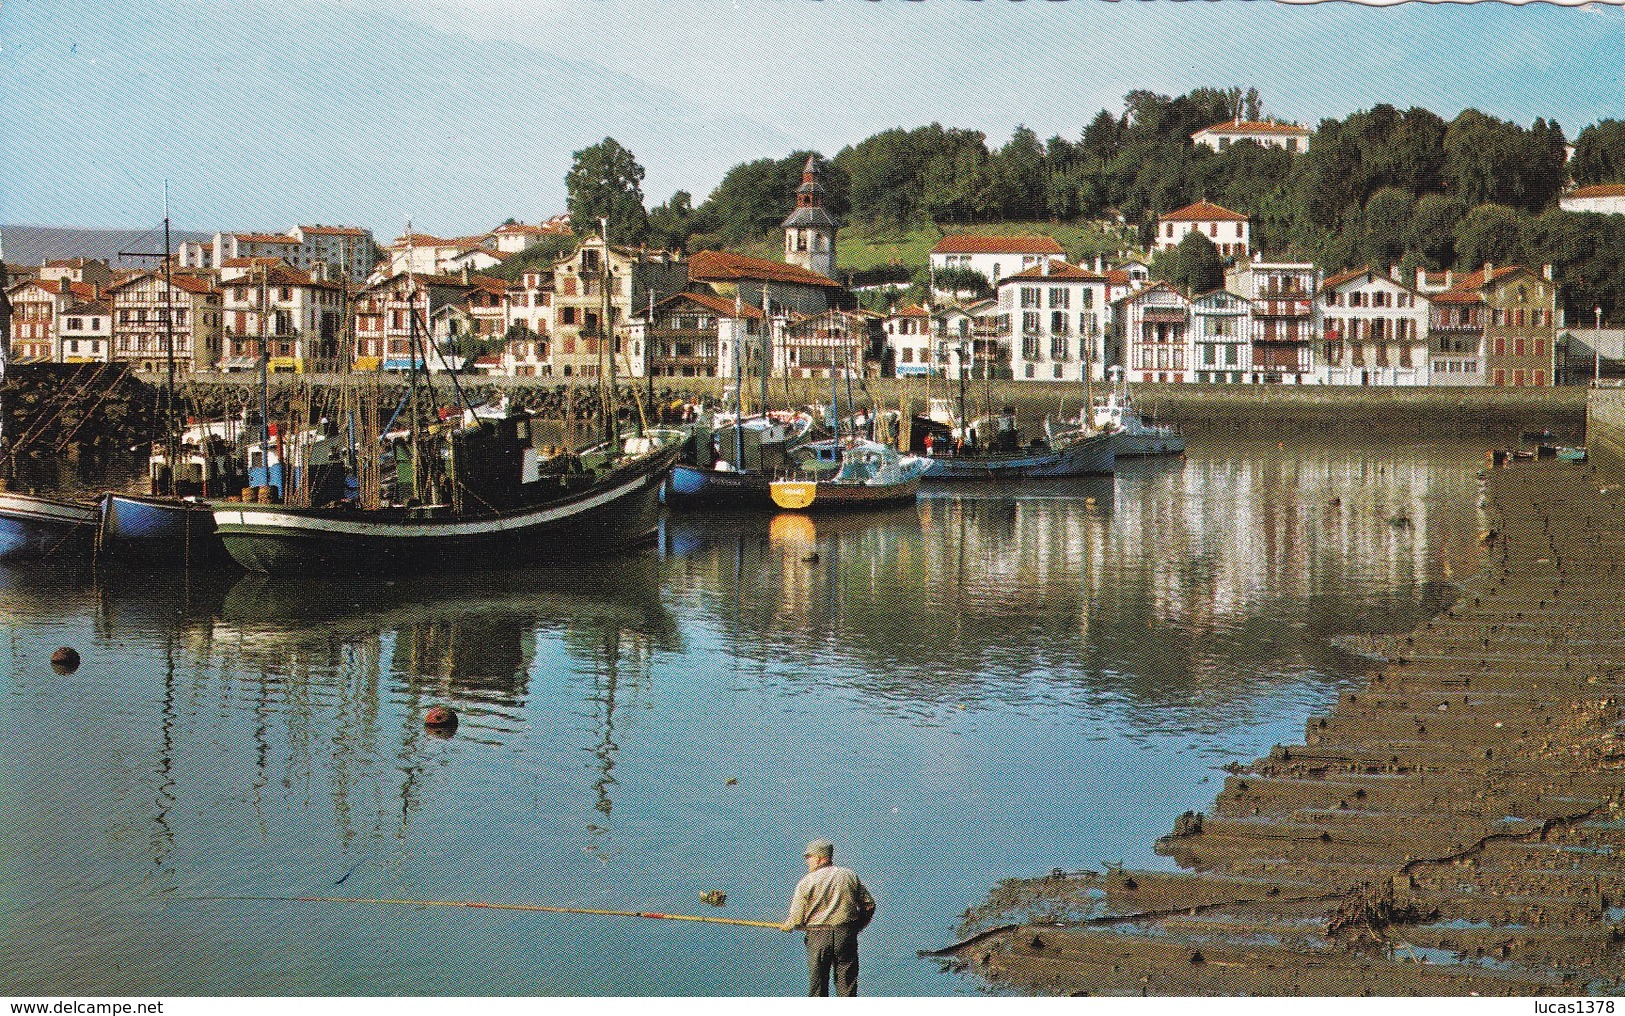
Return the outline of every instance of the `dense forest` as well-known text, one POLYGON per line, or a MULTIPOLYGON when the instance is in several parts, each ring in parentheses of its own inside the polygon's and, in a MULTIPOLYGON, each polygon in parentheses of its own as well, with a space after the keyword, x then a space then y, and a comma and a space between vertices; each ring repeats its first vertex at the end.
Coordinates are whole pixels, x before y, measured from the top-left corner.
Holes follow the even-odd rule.
MULTIPOLYGON (((1485 262, 1554 264, 1571 316, 1590 320, 1593 305, 1612 318, 1625 307, 1625 217, 1559 212, 1556 199, 1571 179, 1576 184, 1625 182, 1625 121, 1604 120, 1579 132, 1572 161, 1565 164, 1566 136, 1558 123, 1539 119, 1526 128, 1469 108, 1448 121, 1427 109, 1381 106, 1317 123, 1307 152, 1295 154, 1245 141, 1218 152, 1191 143, 1191 133, 1238 115, 1255 120, 1269 115, 1255 90, 1201 88, 1175 98, 1133 90, 1117 114, 1103 109, 1076 136, 1042 139, 1022 125, 1003 146, 991 146, 983 133, 934 125, 886 130, 841 150, 825 163, 826 206, 845 222, 866 228, 956 228, 987 223, 1112 221, 1147 227, 1159 214, 1204 198, 1252 216, 1255 245, 1269 256, 1315 261, 1329 273, 1363 265, 1471 269, 1485 262)), ((576 154, 571 180, 592 179, 596 193, 571 186, 571 212, 576 221, 592 221, 613 204, 620 238, 679 248, 740 247, 775 238, 809 151, 746 162, 731 169, 703 203, 684 191, 643 213, 641 166, 611 139, 576 154)))

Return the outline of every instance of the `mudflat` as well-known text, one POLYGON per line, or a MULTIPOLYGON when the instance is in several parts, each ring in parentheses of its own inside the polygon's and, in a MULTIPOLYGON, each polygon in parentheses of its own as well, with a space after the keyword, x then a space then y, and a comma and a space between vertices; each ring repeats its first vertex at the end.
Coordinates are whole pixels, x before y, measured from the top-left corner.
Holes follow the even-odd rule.
POLYGON ((1452 607, 1408 634, 1362 640, 1375 665, 1363 690, 1345 693, 1328 715, 1312 718, 1300 745, 1279 745, 1249 766, 1233 766, 1209 812, 1183 814, 1156 847, 1183 871, 1132 871, 1116 866, 1004 883, 965 918, 964 940, 934 955, 1011 990, 1039 993, 1394 995, 1598 993, 1618 991, 1625 976, 1625 748, 1620 701, 1625 679, 1625 491, 1585 463, 1519 462, 1484 474, 1483 566, 1452 607))

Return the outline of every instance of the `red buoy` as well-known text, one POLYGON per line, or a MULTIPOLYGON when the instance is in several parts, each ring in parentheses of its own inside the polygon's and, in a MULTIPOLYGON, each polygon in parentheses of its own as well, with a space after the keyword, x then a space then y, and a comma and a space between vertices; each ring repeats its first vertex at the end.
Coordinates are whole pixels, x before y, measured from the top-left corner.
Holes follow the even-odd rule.
POLYGON ((457 728, 459 720, 454 710, 444 706, 434 706, 424 714, 424 725, 432 733, 442 736, 448 736, 457 728))
POLYGON ((81 659, 77 651, 69 647, 61 647, 52 652, 50 659, 53 670, 61 674, 68 674, 73 672, 79 667, 81 659))

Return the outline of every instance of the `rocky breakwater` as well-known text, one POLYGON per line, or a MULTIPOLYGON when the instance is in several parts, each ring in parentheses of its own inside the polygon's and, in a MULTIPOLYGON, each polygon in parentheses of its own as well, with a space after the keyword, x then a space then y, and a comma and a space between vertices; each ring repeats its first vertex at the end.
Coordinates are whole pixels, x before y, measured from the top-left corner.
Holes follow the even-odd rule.
POLYGON ((991 981, 1027 992, 1142 994, 1539 994, 1619 991, 1625 981, 1625 729, 1621 725, 1625 670, 1625 492, 1588 465, 1541 461, 1492 470, 1486 476, 1483 568, 1450 609, 1408 634, 1370 640, 1382 658, 1363 690, 1346 693, 1329 715, 1309 720, 1304 744, 1279 746, 1249 766, 1234 766, 1209 813, 1182 815, 1156 848, 1185 870, 1169 873, 1114 868, 1005 882, 966 919, 967 940, 934 955, 991 981))

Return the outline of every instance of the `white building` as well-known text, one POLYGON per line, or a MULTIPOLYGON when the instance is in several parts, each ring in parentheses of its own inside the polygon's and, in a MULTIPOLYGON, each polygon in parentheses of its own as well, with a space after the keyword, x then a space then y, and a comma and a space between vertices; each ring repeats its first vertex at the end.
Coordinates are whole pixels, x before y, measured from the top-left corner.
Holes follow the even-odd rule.
POLYGON ((1251 251, 1249 217, 1206 201, 1200 201, 1160 216, 1152 249, 1157 251, 1173 249, 1191 232, 1200 232, 1207 237, 1224 257, 1247 258, 1251 251))
POLYGON ((1007 322, 1012 374, 1017 379, 1082 381, 1086 363, 1095 379, 1104 378, 1105 330, 1108 323, 1107 280, 1103 275, 1081 269, 1063 261, 1046 259, 1036 266, 1006 278, 999 285, 1000 318, 1007 322))
POLYGON ((936 361, 933 337, 933 317, 927 309, 914 305, 907 305, 887 316, 883 324, 887 348, 890 353, 896 376, 917 376, 943 373, 936 361))
POLYGON ((1191 333, 1194 379, 1197 383, 1246 383, 1252 370, 1250 302, 1247 298, 1220 288, 1191 299, 1191 333))
POLYGON ((1417 386, 1428 384, 1428 329, 1429 307, 1427 299, 1399 280, 1397 267, 1385 275, 1367 268, 1335 275, 1323 281, 1316 302, 1319 318, 1314 330, 1321 339, 1315 362, 1315 377, 1320 383, 1342 385, 1417 386))
POLYGON ((75 304, 67 308, 61 315, 61 326, 58 330, 58 348, 55 361, 61 363, 103 363, 112 360, 112 326, 113 318, 110 305, 104 299, 75 304))
MULTIPOLYGON (((1054 258, 1064 258, 1065 252, 1058 242, 1047 236, 987 236, 972 234, 950 234, 942 238, 929 253, 929 264, 933 274, 947 270, 966 270, 978 272, 995 288, 1002 279, 1037 265, 1042 261, 1054 258)), ((937 295, 950 296, 949 290, 941 290, 937 295)))
POLYGON ((352 283, 359 283, 369 277, 379 256, 371 231, 358 227, 318 225, 296 225, 285 234, 247 233, 216 233, 211 244, 182 243, 176 255, 179 266, 195 268, 224 268, 228 262, 249 259, 277 258, 299 271, 314 271, 321 265, 329 278, 347 277, 352 283))
POLYGON ((1577 188, 1562 195, 1559 201, 1559 206, 1562 211, 1613 214, 1625 214, 1625 184, 1605 184, 1577 188))
POLYGON ((1114 348, 1122 353, 1130 382, 1178 383, 1191 380, 1191 301, 1167 282, 1158 282, 1118 301, 1114 306, 1114 348))
POLYGON ((1281 148, 1289 152, 1300 153, 1307 151, 1312 132, 1295 124, 1279 123, 1272 119, 1261 121, 1244 121, 1239 118, 1214 125, 1191 134, 1192 143, 1206 146, 1215 151, 1221 151, 1240 141, 1252 141, 1262 146, 1281 148))
POLYGON ((344 303, 340 285, 281 264, 257 264, 245 273, 220 284, 224 325, 224 349, 220 365, 223 370, 257 370, 262 354, 268 357, 270 370, 291 372, 314 367, 313 361, 335 362, 340 357, 344 317, 344 303))

